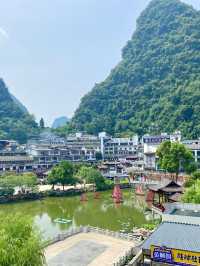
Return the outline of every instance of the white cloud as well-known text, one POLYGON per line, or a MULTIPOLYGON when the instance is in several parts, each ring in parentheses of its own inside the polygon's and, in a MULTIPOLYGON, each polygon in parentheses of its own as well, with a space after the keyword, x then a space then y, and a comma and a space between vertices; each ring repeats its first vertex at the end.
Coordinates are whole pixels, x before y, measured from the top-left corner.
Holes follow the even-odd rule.
POLYGON ((9 37, 9 36, 6 30, 4 30, 1 26, 0 29, 0 35, 5 38, 8 39, 9 37))

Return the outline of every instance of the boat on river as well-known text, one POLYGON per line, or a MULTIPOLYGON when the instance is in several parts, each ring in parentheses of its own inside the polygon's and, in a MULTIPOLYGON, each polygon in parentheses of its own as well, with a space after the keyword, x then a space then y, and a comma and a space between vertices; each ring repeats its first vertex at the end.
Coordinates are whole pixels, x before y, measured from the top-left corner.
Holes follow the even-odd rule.
POLYGON ((55 223, 66 224, 73 222, 72 221, 72 220, 60 218, 58 218, 54 220, 55 223))

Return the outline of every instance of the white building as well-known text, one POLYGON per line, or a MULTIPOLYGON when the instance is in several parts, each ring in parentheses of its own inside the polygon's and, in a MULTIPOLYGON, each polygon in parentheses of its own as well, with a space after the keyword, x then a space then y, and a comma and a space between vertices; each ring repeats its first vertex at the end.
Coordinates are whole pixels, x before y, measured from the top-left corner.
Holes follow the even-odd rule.
POLYGON ((197 163, 199 169, 200 167, 200 139, 197 140, 185 140, 181 142, 187 147, 187 148, 191 150, 195 159, 196 164, 197 163))
POLYGON ((133 158, 137 157, 138 146, 139 144, 139 139, 137 135, 134 136, 129 138, 115 138, 109 137, 104 133, 100 133, 99 135, 101 143, 101 151, 104 159, 116 160, 129 157, 130 159, 133 158))
POLYGON ((173 134, 169 135, 165 133, 161 133, 161 135, 153 136, 147 135, 143 136, 144 155, 144 168, 150 170, 155 170, 157 169, 156 162, 157 158, 156 157, 156 152, 158 148, 161 143, 168 140, 169 141, 175 142, 176 141, 180 142, 181 140, 181 134, 180 132, 176 132, 173 134))

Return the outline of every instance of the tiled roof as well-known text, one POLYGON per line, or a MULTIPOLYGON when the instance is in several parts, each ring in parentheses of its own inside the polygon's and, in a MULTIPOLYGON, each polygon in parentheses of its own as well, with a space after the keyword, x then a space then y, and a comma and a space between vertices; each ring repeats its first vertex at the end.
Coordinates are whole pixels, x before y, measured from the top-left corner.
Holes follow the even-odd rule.
POLYGON ((170 248, 185 250, 189 251, 198 252, 200 251, 200 226, 196 225, 190 225, 175 223, 164 222, 159 226, 155 232, 153 232, 151 236, 146 240, 142 246, 143 249, 149 250, 151 246, 151 245, 164 246, 170 248))
POLYGON ((178 192, 180 191, 181 193, 182 189, 181 186, 175 182, 170 180, 165 179, 167 180, 162 180, 162 182, 156 185, 150 186, 149 185, 149 189, 155 191, 162 190, 167 192, 171 191, 174 192, 178 191, 178 192))

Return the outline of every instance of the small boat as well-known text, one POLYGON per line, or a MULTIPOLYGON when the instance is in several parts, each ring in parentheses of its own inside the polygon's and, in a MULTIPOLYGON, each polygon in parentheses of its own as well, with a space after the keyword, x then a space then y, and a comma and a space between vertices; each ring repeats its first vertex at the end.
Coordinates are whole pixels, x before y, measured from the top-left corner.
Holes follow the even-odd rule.
POLYGON ((58 218, 54 220, 55 223, 66 224, 73 222, 72 221, 72 220, 60 218, 58 218))

